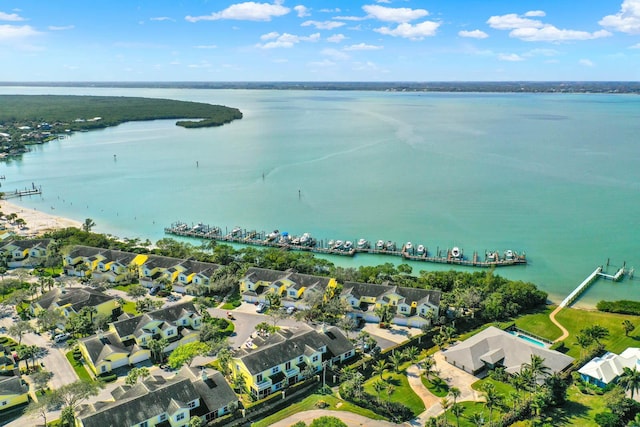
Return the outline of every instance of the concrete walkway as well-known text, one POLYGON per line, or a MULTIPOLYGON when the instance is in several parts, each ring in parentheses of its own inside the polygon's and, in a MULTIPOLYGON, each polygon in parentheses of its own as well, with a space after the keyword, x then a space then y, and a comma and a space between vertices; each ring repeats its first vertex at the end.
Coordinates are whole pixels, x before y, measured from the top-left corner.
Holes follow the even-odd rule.
POLYGON ((554 342, 558 342, 566 339, 569 335, 569 333, 567 329, 555 319, 556 314, 560 312, 563 308, 562 306, 558 306, 549 316, 551 321, 562 331, 562 335, 558 338, 554 340, 554 342))
POLYGON ((338 418, 350 427, 387 427, 398 426, 399 424, 393 423, 386 421, 375 420, 353 413, 345 411, 321 410, 311 410, 309 411, 299 412, 285 419, 271 425, 271 427, 289 427, 299 421, 304 421, 308 426, 313 420, 324 416, 328 416, 338 418))

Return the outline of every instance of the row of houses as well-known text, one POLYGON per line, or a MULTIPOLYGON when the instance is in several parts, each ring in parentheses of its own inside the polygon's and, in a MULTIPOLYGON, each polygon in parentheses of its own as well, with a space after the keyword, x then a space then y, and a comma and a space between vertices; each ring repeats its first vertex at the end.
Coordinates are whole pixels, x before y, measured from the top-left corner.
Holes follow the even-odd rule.
POLYGON ((9 268, 33 268, 44 264, 48 254, 49 249, 52 239, 29 239, 27 240, 9 240, 0 244, 0 258, 4 260, 9 268))
POLYGON ((142 286, 151 288, 155 285, 172 284, 174 291, 188 294, 197 295, 206 292, 211 282, 210 279, 212 275, 220 266, 216 264, 149 254, 139 254, 115 250, 83 246, 75 246, 63 259, 64 274, 81 277, 90 276, 96 279, 112 283, 127 282, 137 278, 142 286))
MULTIPOLYGON (((96 279, 116 283, 137 278, 143 286, 152 287, 156 285, 172 284, 173 291, 190 294, 200 294, 207 291, 212 283, 212 275, 220 266, 216 264, 147 254, 137 254, 113 250, 81 246, 75 246, 64 258, 64 270, 67 275, 84 276, 89 274, 96 279)), ((375 284, 347 282, 342 287, 339 297, 350 306, 349 316, 371 322, 376 322, 380 320, 375 312, 377 307, 389 304, 395 308, 395 316, 392 323, 405 326, 420 327, 427 324, 439 315, 440 291, 399 287, 385 284, 375 284)), ((312 293, 324 293, 329 289, 339 289, 337 281, 333 278, 301 274, 291 270, 281 271, 252 267, 240 280, 240 290, 243 300, 250 303, 267 302, 267 294, 274 293, 280 296, 285 307, 293 306, 299 309, 307 308, 305 297, 312 293)))
MULTIPOLYGON (((395 315, 391 323, 403 326, 420 327, 429 324, 431 320, 438 317, 441 292, 437 290, 431 290, 391 286, 387 284, 376 284, 352 282, 345 282, 339 294, 339 298, 346 302, 349 308, 347 315, 356 319, 362 319, 368 322, 379 322, 380 318, 376 313, 376 308, 387 305, 395 307, 395 315)), ((339 290, 339 285, 335 279, 297 273, 290 270, 284 272, 254 267, 249 269, 245 275, 240 281, 240 290, 243 300, 250 303, 268 303, 267 294, 276 293, 281 297, 284 307, 293 306, 300 309, 306 308, 306 302, 303 297, 312 293, 325 293, 329 290, 339 290)))

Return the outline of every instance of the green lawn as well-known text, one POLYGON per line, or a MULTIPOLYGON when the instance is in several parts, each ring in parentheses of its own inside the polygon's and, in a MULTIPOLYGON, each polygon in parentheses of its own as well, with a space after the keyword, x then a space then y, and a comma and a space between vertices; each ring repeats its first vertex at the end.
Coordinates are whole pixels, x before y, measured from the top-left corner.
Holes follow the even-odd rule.
POLYGON ((122 311, 126 313, 131 314, 135 316, 139 314, 136 309, 136 305, 135 302, 131 301, 125 300, 125 302, 122 306, 122 311))
POLYGON ((638 347, 638 342, 640 339, 640 317, 634 316, 610 313, 594 311, 589 311, 574 309, 565 309, 556 314, 556 319, 569 330, 571 335, 566 341, 566 346, 570 349, 567 354, 575 358, 580 356, 580 347, 575 344, 575 336, 579 334, 580 330, 588 326, 599 325, 609 330, 609 337, 602 341, 606 349, 617 354, 629 347, 638 347), (623 320, 630 320, 637 328, 627 337, 622 326, 623 320))
POLYGON ((124 285, 120 284, 113 287, 113 289, 116 289, 121 291, 128 292, 131 286, 131 284, 124 285))
POLYGON ((423 384, 431 393, 440 398, 446 397, 449 391, 448 384, 442 380, 438 377, 435 377, 430 380, 427 380, 424 375, 421 375, 421 380, 423 384))
POLYGON ((352 412, 372 419, 381 420, 384 418, 367 409, 362 408, 340 399, 332 395, 314 394, 294 403, 280 411, 259 421, 252 424, 252 427, 267 427, 296 413, 316 409, 318 409, 317 403, 322 400, 328 405, 323 409, 352 412))
MULTIPOLYGON (((581 349, 575 342, 575 338, 584 327, 599 325, 609 329, 610 336, 602 342, 607 350, 618 354, 629 347, 637 347, 640 339, 640 317, 635 316, 567 308, 560 311, 555 317, 569 331, 570 335, 565 341, 565 345, 569 350, 567 354, 575 358, 580 357, 581 349), (637 328, 627 337, 622 326, 623 320, 630 320, 637 328)), ((518 327, 537 335, 552 340, 561 335, 560 331, 549 319, 548 315, 556 307, 550 306, 545 311, 520 317, 515 322, 518 327)))
MULTIPOLYGON (((415 416, 426 410, 422 399, 414 392, 409 384, 405 371, 401 371, 400 373, 388 372, 383 375, 384 381, 389 384, 392 384, 395 388, 394 392, 390 395, 390 400, 401 403, 409 408, 415 416)), ((380 376, 374 376, 365 382, 364 387, 364 391, 376 397, 377 394, 373 386, 375 382, 380 380, 380 376)), ((381 392, 381 398, 387 399, 386 391, 381 392)))
POLYGON ((66 352, 66 357, 77 374, 80 380, 94 381, 93 380, 82 361, 78 361, 73 358, 73 351, 66 352))
POLYGON ((550 313, 557 307, 548 305, 545 309, 537 313, 525 315, 515 320, 515 323, 517 327, 533 334, 547 339, 552 341, 561 336, 562 332, 549 318, 550 313))

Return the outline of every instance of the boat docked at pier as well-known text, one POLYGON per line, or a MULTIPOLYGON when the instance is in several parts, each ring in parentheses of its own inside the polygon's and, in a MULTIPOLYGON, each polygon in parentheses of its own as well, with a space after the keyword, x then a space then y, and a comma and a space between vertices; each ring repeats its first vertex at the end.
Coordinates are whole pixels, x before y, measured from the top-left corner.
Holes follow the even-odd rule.
POLYGON ((165 233, 173 235, 249 245, 278 248, 288 250, 298 250, 330 255, 353 256, 357 253, 393 256, 399 256, 406 260, 457 265, 475 267, 494 267, 521 265, 527 264, 526 254, 509 249, 502 252, 496 251, 485 252, 484 258, 479 257, 477 252, 472 252, 471 256, 465 256, 462 247, 456 246, 450 249, 436 249, 431 255, 424 244, 414 245, 410 240, 403 244, 402 250, 398 250, 394 241, 378 239, 372 246, 366 238, 355 240, 342 239, 318 240, 312 237, 310 233, 306 232, 298 236, 276 229, 268 233, 263 231, 247 230, 239 226, 233 227, 230 232, 223 232, 221 227, 208 225, 203 223, 189 224, 185 222, 175 222, 165 229, 165 233))

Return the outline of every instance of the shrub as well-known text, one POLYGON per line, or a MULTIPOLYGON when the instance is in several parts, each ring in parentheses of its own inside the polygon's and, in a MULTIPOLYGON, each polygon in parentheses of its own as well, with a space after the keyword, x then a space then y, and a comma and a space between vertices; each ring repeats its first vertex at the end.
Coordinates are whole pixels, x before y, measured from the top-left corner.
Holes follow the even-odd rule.
POLYGON ((117 378, 117 374, 113 373, 107 373, 105 374, 100 374, 99 377, 102 381, 107 383, 115 381, 117 378))

